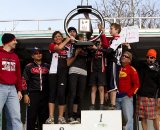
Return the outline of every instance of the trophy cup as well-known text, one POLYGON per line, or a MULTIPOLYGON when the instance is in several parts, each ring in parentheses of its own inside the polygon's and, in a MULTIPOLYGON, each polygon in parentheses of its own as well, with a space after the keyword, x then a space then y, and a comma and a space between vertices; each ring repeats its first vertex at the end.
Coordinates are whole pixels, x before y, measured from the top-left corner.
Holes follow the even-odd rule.
MULTIPOLYGON (((69 12, 69 13, 66 17, 64 21, 64 29, 66 33, 67 36, 71 36, 70 35, 68 31, 68 26, 71 20, 76 16, 82 14, 88 14, 88 15, 90 14, 94 16, 99 20, 101 25, 104 27, 105 27, 105 22, 103 18, 103 17, 99 11, 93 8, 91 7, 93 6, 88 5, 88 1, 87 0, 87 5, 82 5, 82 4, 76 8, 69 12)), ((87 18, 79 18, 78 23, 78 30, 80 34, 81 32, 84 36, 84 41, 80 41, 77 39, 74 40, 76 41, 75 45, 84 46, 90 45, 94 45, 94 41, 95 41, 101 36, 102 32, 103 31, 99 32, 99 34, 97 36, 90 39, 87 39, 86 34, 91 32, 91 19, 87 18)))

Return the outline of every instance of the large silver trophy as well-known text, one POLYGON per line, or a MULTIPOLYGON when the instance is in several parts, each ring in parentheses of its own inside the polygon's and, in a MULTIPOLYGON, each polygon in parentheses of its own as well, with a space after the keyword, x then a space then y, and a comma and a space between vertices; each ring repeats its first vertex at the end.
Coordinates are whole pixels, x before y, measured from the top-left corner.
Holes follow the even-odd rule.
MULTIPOLYGON (((93 6, 88 5, 88 1, 87 0, 87 5, 82 5, 82 4, 76 8, 69 12, 69 13, 66 17, 64 21, 64 29, 67 35, 70 36, 69 32, 68 31, 68 26, 71 20, 73 20, 74 17, 81 14, 90 14, 94 16, 99 20, 101 25, 104 27, 105 27, 105 22, 103 18, 103 17, 99 11, 93 8, 91 7, 93 6)), ((96 36, 89 39, 86 38, 86 34, 91 32, 91 19, 87 18, 79 18, 78 23, 78 29, 79 33, 85 34, 84 35, 84 41, 80 41, 77 39, 75 39, 76 43, 76 45, 93 45, 96 40, 101 36, 102 32, 102 31, 97 35, 96 36)))

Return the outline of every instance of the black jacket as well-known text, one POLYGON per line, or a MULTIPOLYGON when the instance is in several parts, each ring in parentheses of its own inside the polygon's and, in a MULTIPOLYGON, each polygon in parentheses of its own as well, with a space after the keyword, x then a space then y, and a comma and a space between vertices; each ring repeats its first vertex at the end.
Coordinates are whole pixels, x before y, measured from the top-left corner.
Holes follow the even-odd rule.
POLYGON ((151 69, 153 68, 146 63, 142 63, 140 64, 139 64, 137 69, 139 73, 140 81, 140 89, 139 89, 137 94, 140 96, 145 97, 151 98, 155 98, 156 96, 156 94, 158 90, 160 87, 160 69, 158 63, 156 63, 156 69, 151 69))
POLYGON ((48 89, 48 79, 49 69, 49 65, 47 63, 43 63, 40 65, 38 65, 34 62, 27 64, 26 66, 23 73, 22 81, 23 81, 22 85, 23 89, 23 93, 26 94, 30 92, 37 91, 47 91, 48 89))

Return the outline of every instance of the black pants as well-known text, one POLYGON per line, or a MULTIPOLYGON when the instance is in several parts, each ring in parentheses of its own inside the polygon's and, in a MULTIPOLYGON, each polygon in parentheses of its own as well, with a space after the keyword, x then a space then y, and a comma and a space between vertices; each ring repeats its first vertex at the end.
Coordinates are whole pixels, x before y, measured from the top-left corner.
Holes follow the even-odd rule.
POLYGON ((76 98, 77 98, 78 108, 77 116, 80 117, 82 107, 83 97, 85 89, 87 76, 76 74, 70 74, 69 77, 69 92, 68 107, 68 115, 69 117, 73 117, 73 106, 75 99, 76 98))
POLYGON ((51 103, 55 103, 56 99, 58 100, 58 104, 61 105, 65 105, 66 103, 66 95, 67 79, 68 69, 66 68, 61 68, 60 70, 59 68, 57 74, 50 74, 49 77, 49 102, 51 103))
POLYGON ((27 124, 26 122, 27 126, 27 130, 35 130, 35 124, 38 118, 39 129, 37 130, 42 130, 42 126, 45 122, 47 119, 49 115, 48 108, 48 94, 44 92, 33 92, 29 94, 30 100, 30 104, 27 108, 27 124))

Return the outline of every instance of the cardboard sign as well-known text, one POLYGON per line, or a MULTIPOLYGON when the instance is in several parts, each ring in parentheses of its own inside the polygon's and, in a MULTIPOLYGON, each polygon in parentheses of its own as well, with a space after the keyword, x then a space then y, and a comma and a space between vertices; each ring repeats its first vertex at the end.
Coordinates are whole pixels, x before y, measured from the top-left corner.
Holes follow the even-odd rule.
POLYGON ((134 43, 139 42, 139 30, 138 26, 130 26, 122 28, 122 30, 120 34, 120 38, 123 44, 125 42, 131 43, 134 43))

